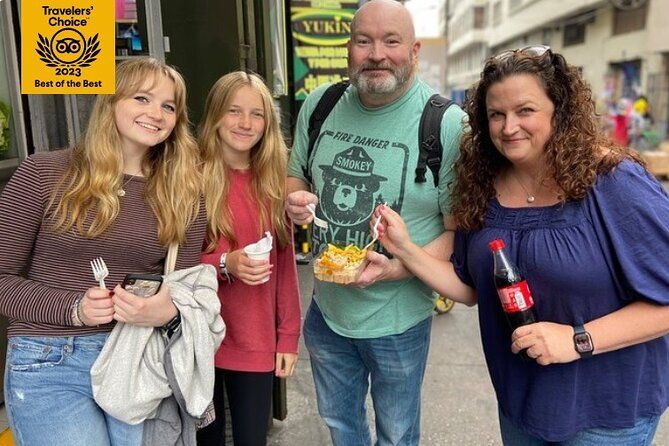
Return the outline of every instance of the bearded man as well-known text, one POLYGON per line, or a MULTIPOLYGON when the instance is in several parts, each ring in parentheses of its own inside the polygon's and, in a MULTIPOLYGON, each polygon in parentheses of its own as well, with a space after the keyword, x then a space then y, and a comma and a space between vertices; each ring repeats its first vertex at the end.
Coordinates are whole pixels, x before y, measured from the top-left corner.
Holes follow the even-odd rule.
MULTIPOLYGON (((416 39, 410 14, 401 3, 390 0, 371 0, 358 10, 352 22, 348 53, 350 84, 324 122, 312 151, 309 156, 309 118, 328 86, 321 86, 306 99, 299 116, 289 167, 287 211, 295 223, 306 224, 313 220, 308 205, 317 205, 317 216, 330 221, 327 229, 313 227, 313 252, 320 252, 328 243, 364 245, 370 238, 369 221, 376 205, 386 203, 401 214, 408 226, 412 239, 436 257, 448 258, 451 252, 453 233, 445 230, 445 220, 450 204, 448 185, 452 178, 451 167, 457 155, 464 113, 457 107, 449 107, 441 121, 442 162, 437 187, 430 175, 424 183, 415 182, 413 174, 419 155, 418 138, 419 124, 423 108, 434 92, 416 77, 417 60, 421 44, 416 39)), ((375 412, 377 445, 418 445, 420 429, 420 394, 427 358, 434 301, 429 288, 409 273, 398 261, 389 259, 381 253, 371 251, 366 255, 369 263, 356 283, 351 286, 317 281, 312 302, 304 321, 304 338, 310 356, 320 415, 329 428, 334 446, 372 445, 366 414, 365 399, 370 387, 375 412)))

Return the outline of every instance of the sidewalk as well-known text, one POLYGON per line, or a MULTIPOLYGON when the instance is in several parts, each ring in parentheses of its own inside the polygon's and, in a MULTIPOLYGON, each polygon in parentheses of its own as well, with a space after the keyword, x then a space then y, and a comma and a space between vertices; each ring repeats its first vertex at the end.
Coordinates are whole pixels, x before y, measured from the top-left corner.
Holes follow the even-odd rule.
MULTIPOLYGON (((448 313, 434 318, 432 329, 432 339, 422 396, 421 445, 432 446, 466 446, 501 445, 497 420, 497 407, 483 357, 478 330, 477 307, 470 308, 458 304, 448 313)), ((268 440, 268 446, 291 446, 295 445, 316 446, 331 444, 328 432, 318 415, 315 394, 307 352, 302 340, 298 365, 294 376, 288 380, 288 416, 283 422, 275 421, 268 440)), ((302 296, 302 312, 306 311, 311 298, 312 277, 310 266, 298 266, 302 296)), ((664 414, 653 445, 669 445, 669 415, 664 414)), ((373 426, 371 400, 367 400, 371 426, 373 426)))

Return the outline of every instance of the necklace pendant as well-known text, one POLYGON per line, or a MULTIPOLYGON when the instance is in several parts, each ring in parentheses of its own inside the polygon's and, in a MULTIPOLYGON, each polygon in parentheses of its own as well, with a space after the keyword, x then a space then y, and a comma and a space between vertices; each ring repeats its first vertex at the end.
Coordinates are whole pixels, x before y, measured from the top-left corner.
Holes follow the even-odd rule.
POLYGON ((532 195, 528 195, 526 200, 528 204, 529 203, 533 203, 535 201, 535 197, 532 195))
MULTIPOLYGON (((125 190, 121 188, 117 190, 117 195, 120 197, 124 197, 126 194, 125 190)), ((529 201, 529 198, 528 199, 529 201)))

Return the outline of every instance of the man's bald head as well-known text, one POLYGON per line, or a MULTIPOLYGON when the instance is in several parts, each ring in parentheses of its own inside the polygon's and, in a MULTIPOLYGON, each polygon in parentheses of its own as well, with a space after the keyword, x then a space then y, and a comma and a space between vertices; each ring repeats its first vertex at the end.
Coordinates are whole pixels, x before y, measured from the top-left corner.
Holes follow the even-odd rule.
POLYGON ((417 59, 421 43, 416 41, 411 14, 401 3, 391 0, 372 0, 361 7, 354 16, 351 27, 351 37, 348 45, 349 76, 352 84, 357 87, 360 99, 365 106, 374 107, 389 103, 396 99, 410 88, 417 65, 417 59))
POLYGON ((402 34, 407 37, 408 41, 412 43, 415 41, 415 31, 411 14, 403 4, 395 0, 371 0, 362 5, 357 11, 354 16, 351 23, 351 35, 355 34, 356 27, 359 20, 391 20, 397 24, 397 32, 402 34))

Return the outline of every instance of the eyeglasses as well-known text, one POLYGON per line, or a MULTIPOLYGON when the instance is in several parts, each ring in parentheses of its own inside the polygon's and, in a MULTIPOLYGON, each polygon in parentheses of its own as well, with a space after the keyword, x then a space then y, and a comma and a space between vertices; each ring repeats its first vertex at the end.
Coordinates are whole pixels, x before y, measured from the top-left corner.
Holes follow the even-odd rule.
POLYGON ((492 57, 491 60, 498 61, 502 61, 508 58, 513 56, 518 53, 524 55, 532 57, 540 57, 547 53, 550 55, 552 54, 549 46, 545 45, 534 45, 518 49, 504 51, 492 57))

